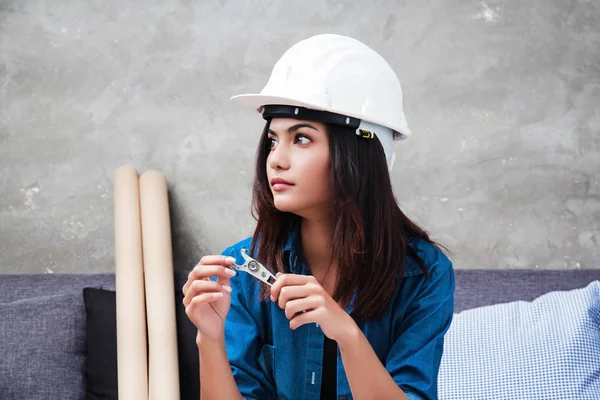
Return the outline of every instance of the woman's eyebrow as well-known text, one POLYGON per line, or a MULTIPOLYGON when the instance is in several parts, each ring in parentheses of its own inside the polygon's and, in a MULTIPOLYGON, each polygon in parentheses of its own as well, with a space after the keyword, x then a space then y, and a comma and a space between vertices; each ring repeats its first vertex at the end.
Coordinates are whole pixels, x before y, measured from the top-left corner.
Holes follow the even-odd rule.
MULTIPOLYGON (((298 130, 302 128, 308 128, 319 131, 318 130, 318 129, 311 125, 306 123, 301 123, 289 127, 287 130, 287 134, 291 134, 298 130)), ((269 134, 271 134, 277 137, 277 133, 270 129, 268 130, 269 134)))

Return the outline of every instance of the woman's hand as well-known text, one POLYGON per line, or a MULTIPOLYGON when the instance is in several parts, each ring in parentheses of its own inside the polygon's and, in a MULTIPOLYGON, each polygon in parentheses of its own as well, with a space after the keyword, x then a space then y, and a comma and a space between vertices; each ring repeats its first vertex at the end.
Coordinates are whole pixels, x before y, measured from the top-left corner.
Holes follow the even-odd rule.
POLYGON ((197 342, 204 338, 211 340, 224 339, 224 323, 230 307, 231 299, 230 278, 237 272, 227 267, 235 262, 235 258, 216 255, 204 256, 190 273, 187 281, 182 289, 184 296, 183 302, 187 316, 198 329, 197 342), (218 281, 210 280, 214 276, 218 276, 218 281))
POLYGON ((290 274, 278 274, 277 279, 271 288, 271 300, 277 303, 285 312, 286 317, 290 320, 290 329, 295 329, 307 323, 317 323, 325 335, 330 339, 339 342, 348 336, 355 334, 358 328, 353 319, 337 303, 318 282, 313 276, 290 274))

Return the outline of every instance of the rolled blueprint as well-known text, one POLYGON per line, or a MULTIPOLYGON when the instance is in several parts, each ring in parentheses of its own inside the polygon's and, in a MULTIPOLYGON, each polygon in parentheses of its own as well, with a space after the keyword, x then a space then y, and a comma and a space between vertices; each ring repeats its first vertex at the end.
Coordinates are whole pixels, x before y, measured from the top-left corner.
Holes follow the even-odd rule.
POLYGON ((148 331, 149 357, 149 400, 180 400, 180 395, 177 345, 174 287, 174 277, 167 183, 163 174, 157 171, 149 171, 141 175, 140 185, 144 266, 148 331))
POLYGON ((146 309, 145 302, 140 205, 139 180, 137 170, 131 166, 121 166, 116 171, 114 179, 114 213, 115 235, 115 277, 116 299, 117 339, 118 397, 124 400, 148 400, 148 367, 146 331, 146 309))

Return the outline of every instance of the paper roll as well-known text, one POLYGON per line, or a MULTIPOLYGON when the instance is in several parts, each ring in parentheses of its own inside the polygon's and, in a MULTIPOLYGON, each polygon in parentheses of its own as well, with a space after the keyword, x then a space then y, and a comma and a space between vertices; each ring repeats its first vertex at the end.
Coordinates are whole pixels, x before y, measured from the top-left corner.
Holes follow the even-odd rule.
POLYGON ((140 183, 143 246, 149 353, 149 400, 180 400, 180 395, 177 345, 174 287, 174 277, 167 183, 163 174, 157 171, 148 171, 141 176, 140 183))
POLYGON ((148 367, 146 331, 146 310, 145 306, 140 203, 138 171, 132 166, 122 166, 117 169, 114 179, 114 213, 115 235, 115 277, 116 299, 117 339, 118 395, 121 400, 148 400, 148 367))

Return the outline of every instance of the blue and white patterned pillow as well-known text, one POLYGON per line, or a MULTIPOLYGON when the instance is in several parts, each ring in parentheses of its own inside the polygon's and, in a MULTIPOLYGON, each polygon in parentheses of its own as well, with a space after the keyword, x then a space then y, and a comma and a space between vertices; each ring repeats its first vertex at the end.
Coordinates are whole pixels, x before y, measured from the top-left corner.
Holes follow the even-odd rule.
POLYGON ((556 291, 547 293, 531 302, 519 301, 477 308, 457 313, 445 337, 444 349, 438 380, 439 400, 502 399, 536 400, 565 399, 600 400, 600 281, 593 281, 587 287, 568 291, 556 291))

